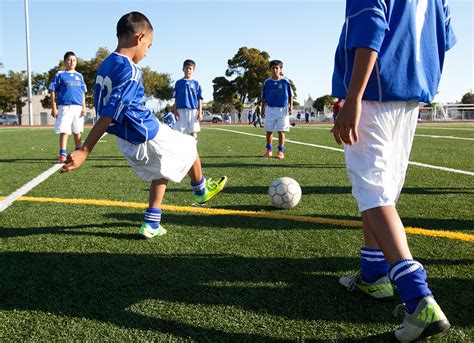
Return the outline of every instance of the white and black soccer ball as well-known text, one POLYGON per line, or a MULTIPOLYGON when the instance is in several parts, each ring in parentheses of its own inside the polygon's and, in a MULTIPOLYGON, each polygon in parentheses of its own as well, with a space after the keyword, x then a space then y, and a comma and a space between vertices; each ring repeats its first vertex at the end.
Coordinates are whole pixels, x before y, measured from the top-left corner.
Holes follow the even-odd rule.
POLYGON ((270 201, 272 205, 278 208, 287 209, 295 207, 299 202, 301 198, 302 193, 301 188, 297 181, 291 178, 287 177, 282 177, 274 180, 270 186, 268 192, 270 201))

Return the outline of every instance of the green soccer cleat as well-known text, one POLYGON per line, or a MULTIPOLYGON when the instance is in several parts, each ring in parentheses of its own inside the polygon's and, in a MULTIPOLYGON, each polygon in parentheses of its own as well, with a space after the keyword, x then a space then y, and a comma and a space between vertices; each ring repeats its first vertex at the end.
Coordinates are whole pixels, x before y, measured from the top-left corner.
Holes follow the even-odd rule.
POLYGON ((165 234, 166 234, 166 230, 160 225, 157 229, 153 229, 149 224, 145 223, 140 227, 139 231, 139 235, 144 239, 150 239, 156 236, 161 236, 165 234))
POLYGON ((432 296, 428 296, 422 298, 419 302, 413 314, 409 314, 406 310, 405 304, 400 304, 395 308, 394 315, 398 316, 403 309, 404 315, 404 319, 401 325, 396 329, 395 334, 396 338, 401 342, 411 342, 420 340, 443 332, 449 329, 451 326, 447 318, 437 303, 432 296))
POLYGON ((203 204, 207 202, 216 195, 221 192, 224 187, 226 183, 228 178, 224 176, 219 179, 219 181, 216 181, 211 178, 209 178, 206 182, 206 186, 202 195, 198 195, 194 194, 194 198, 197 203, 202 204, 203 204))
POLYGON ((362 280, 359 270, 359 272, 353 275, 343 276, 339 279, 339 283, 345 287, 350 291, 357 289, 361 291, 365 294, 375 299, 380 300, 388 300, 394 298, 394 292, 393 287, 388 276, 385 276, 372 283, 367 283, 362 280))

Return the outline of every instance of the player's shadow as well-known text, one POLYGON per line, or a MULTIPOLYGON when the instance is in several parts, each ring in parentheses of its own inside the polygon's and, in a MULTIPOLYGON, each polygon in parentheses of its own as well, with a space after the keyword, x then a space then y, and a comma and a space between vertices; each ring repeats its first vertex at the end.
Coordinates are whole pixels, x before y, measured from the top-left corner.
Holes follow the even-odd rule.
POLYGON ((215 168, 221 170, 228 168, 232 169, 237 168, 245 170, 247 169, 264 168, 294 169, 341 169, 345 168, 345 164, 335 164, 313 163, 304 163, 306 164, 298 163, 281 163, 281 161, 277 159, 270 159, 258 158, 257 161, 262 161, 259 163, 248 163, 242 162, 238 163, 234 161, 224 162, 214 162, 202 161, 202 167, 205 171, 209 168, 215 168))
MULTIPOLYGON (((96 253, 45 253, 9 252, 0 254, 0 267, 2 271, 0 282, 0 309, 7 311, 38 311, 73 317, 86 318, 131 329, 158 331, 186 339, 213 341, 264 341, 279 339, 268 334, 228 332, 224 329, 187 323, 185 318, 190 318, 209 307, 226 306, 250 313, 258 324, 259 315, 265 317, 269 315, 286 320, 345 322, 368 324, 387 324, 386 329, 399 322, 390 316, 396 302, 377 303, 358 294, 349 294, 342 287, 338 287, 337 275, 346 273, 358 263, 357 259, 342 257, 291 258, 246 257, 230 255, 180 255, 96 253)), ((466 290, 473 289, 474 281, 470 279, 430 279, 439 302, 455 326, 468 326, 473 324, 469 314, 472 302, 467 298, 456 300, 452 298, 452 294, 466 294, 466 290)), ((167 242, 164 236, 158 247, 167 242)), ((227 320, 240 320, 231 317, 227 320)))

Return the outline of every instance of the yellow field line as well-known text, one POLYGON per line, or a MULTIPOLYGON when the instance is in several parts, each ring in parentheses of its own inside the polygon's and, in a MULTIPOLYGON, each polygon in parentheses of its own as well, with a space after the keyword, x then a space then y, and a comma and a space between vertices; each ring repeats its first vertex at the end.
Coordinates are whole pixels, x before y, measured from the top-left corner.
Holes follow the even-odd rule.
MULTIPOLYGON (((168 205, 162 205, 161 208, 166 211, 228 216, 241 216, 257 218, 290 220, 293 221, 313 223, 334 225, 346 227, 353 227, 362 228, 362 222, 357 220, 346 220, 330 218, 314 217, 276 213, 234 210, 199 207, 168 205)), ((24 196, 17 199, 17 201, 42 202, 105 206, 125 207, 134 208, 146 208, 149 206, 145 203, 104 200, 82 199, 47 198, 45 197, 30 197, 24 196)), ((452 239, 470 242, 474 242, 474 235, 448 231, 433 230, 411 227, 405 227, 406 233, 426 236, 452 239)))

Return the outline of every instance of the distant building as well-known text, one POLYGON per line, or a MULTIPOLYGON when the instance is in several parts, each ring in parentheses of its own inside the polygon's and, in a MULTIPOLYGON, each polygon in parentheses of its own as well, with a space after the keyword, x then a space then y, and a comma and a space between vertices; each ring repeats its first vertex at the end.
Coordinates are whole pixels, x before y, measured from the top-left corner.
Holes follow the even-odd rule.
POLYGON ((308 94, 308 99, 306 100, 304 100, 303 111, 306 112, 310 113, 315 111, 316 110, 312 107, 313 105, 314 100, 312 98, 310 94, 308 94))

